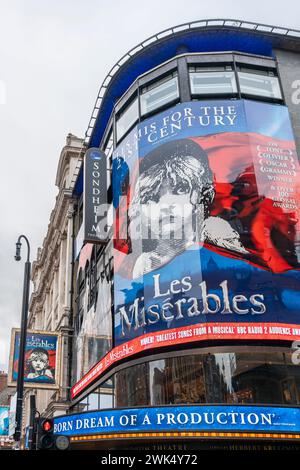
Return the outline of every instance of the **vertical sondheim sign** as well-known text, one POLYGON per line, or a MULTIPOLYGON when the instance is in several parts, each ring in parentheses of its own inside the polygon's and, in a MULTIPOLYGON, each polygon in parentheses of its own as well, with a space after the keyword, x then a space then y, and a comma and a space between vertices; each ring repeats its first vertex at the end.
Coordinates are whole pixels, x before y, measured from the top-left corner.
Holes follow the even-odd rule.
POLYGON ((89 148, 85 154, 84 169, 84 241, 92 243, 105 243, 107 240, 107 234, 105 229, 107 214, 107 178, 106 157, 105 153, 96 148, 89 148))

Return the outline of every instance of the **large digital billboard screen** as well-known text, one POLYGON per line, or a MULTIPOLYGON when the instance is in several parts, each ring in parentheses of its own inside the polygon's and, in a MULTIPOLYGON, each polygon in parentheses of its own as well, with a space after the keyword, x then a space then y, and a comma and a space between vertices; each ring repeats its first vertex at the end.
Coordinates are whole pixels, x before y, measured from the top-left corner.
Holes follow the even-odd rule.
POLYGON ((139 124, 116 149, 113 156, 114 248, 114 308, 115 346, 133 343, 138 351, 155 347, 192 341, 216 339, 277 339, 292 340, 300 338, 300 319, 299 174, 299 166, 288 111, 285 106, 245 100, 223 100, 180 104, 139 124))

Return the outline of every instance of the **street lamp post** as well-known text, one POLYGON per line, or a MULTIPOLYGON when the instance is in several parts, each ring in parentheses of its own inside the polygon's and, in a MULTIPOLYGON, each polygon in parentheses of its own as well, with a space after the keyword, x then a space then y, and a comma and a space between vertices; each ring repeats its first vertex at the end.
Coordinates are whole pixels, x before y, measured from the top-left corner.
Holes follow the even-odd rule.
POLYGON ((24 379, 25 348, 26 344, 27 327, 28 309, 29 299, 30 277, 31 266, 30 259, 30 245, 26 236, 20 235, 16 244, 16 248, 15 261, 21 261, 21 248, 22 244, 20 240, 23 238, 26 242, 27 246, 27 259, 25 263, 24 272, 23 291, 22 308, 21 325, 19 354, 18 365, 17 388, 16 419, 16 426, 14 436, 15 441, 19 442, 21 438, 21 427, 22 421, 23 401, 24 379))

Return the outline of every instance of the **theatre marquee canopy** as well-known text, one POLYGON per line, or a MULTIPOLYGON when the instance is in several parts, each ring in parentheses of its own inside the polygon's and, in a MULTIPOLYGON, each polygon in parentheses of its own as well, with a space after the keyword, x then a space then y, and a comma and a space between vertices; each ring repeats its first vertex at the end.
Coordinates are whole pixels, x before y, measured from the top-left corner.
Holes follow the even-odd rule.
POLYGON ((279 439, 296 440, 300 439, 300 408, 293 408, 266 406, 245 406, 191 405, 181 406, 171 406, 127 409, 113 409, 66 415, 54 418, 54 433, 58 435, 65 435, 70 437, 71 442, 106 440, 120 440, 128 438, 161 439, 168 437, 168 439, 190 439, 194 437, 203 438, 242 438, 279 439))

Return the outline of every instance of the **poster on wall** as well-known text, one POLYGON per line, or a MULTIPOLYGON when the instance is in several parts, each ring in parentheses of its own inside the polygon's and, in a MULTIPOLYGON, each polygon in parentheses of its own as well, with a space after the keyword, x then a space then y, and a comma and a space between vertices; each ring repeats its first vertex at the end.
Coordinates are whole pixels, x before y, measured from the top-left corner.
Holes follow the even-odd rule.
POLYGON ((246 100, 181 103, 139 124, 115 150, 113 158, 113 175, 115 226, 114 244, 115 346, 126 345, 137 352, 150 348, 201 340, 225 339, 294 340, 300 338, 300 284, 299 165, 288 110, 283 106, 246 100))
MULTIPOLYGON (((24 383, 24 387, 31 388, 44 388, 49 389, 58 388, 60 365, 60 337, 58 333, 43 331, 29 331, 27 333, 25 352, 24 383)), ((20 347, 20 329, 12 329, 11 344, 9 371, 9 386, 16 386, 18 374, 18 366, 20 347)))
POLYGON ((0 436, 8 436, 9 434, 9 407, 5 406, 0 406, 0 436))

